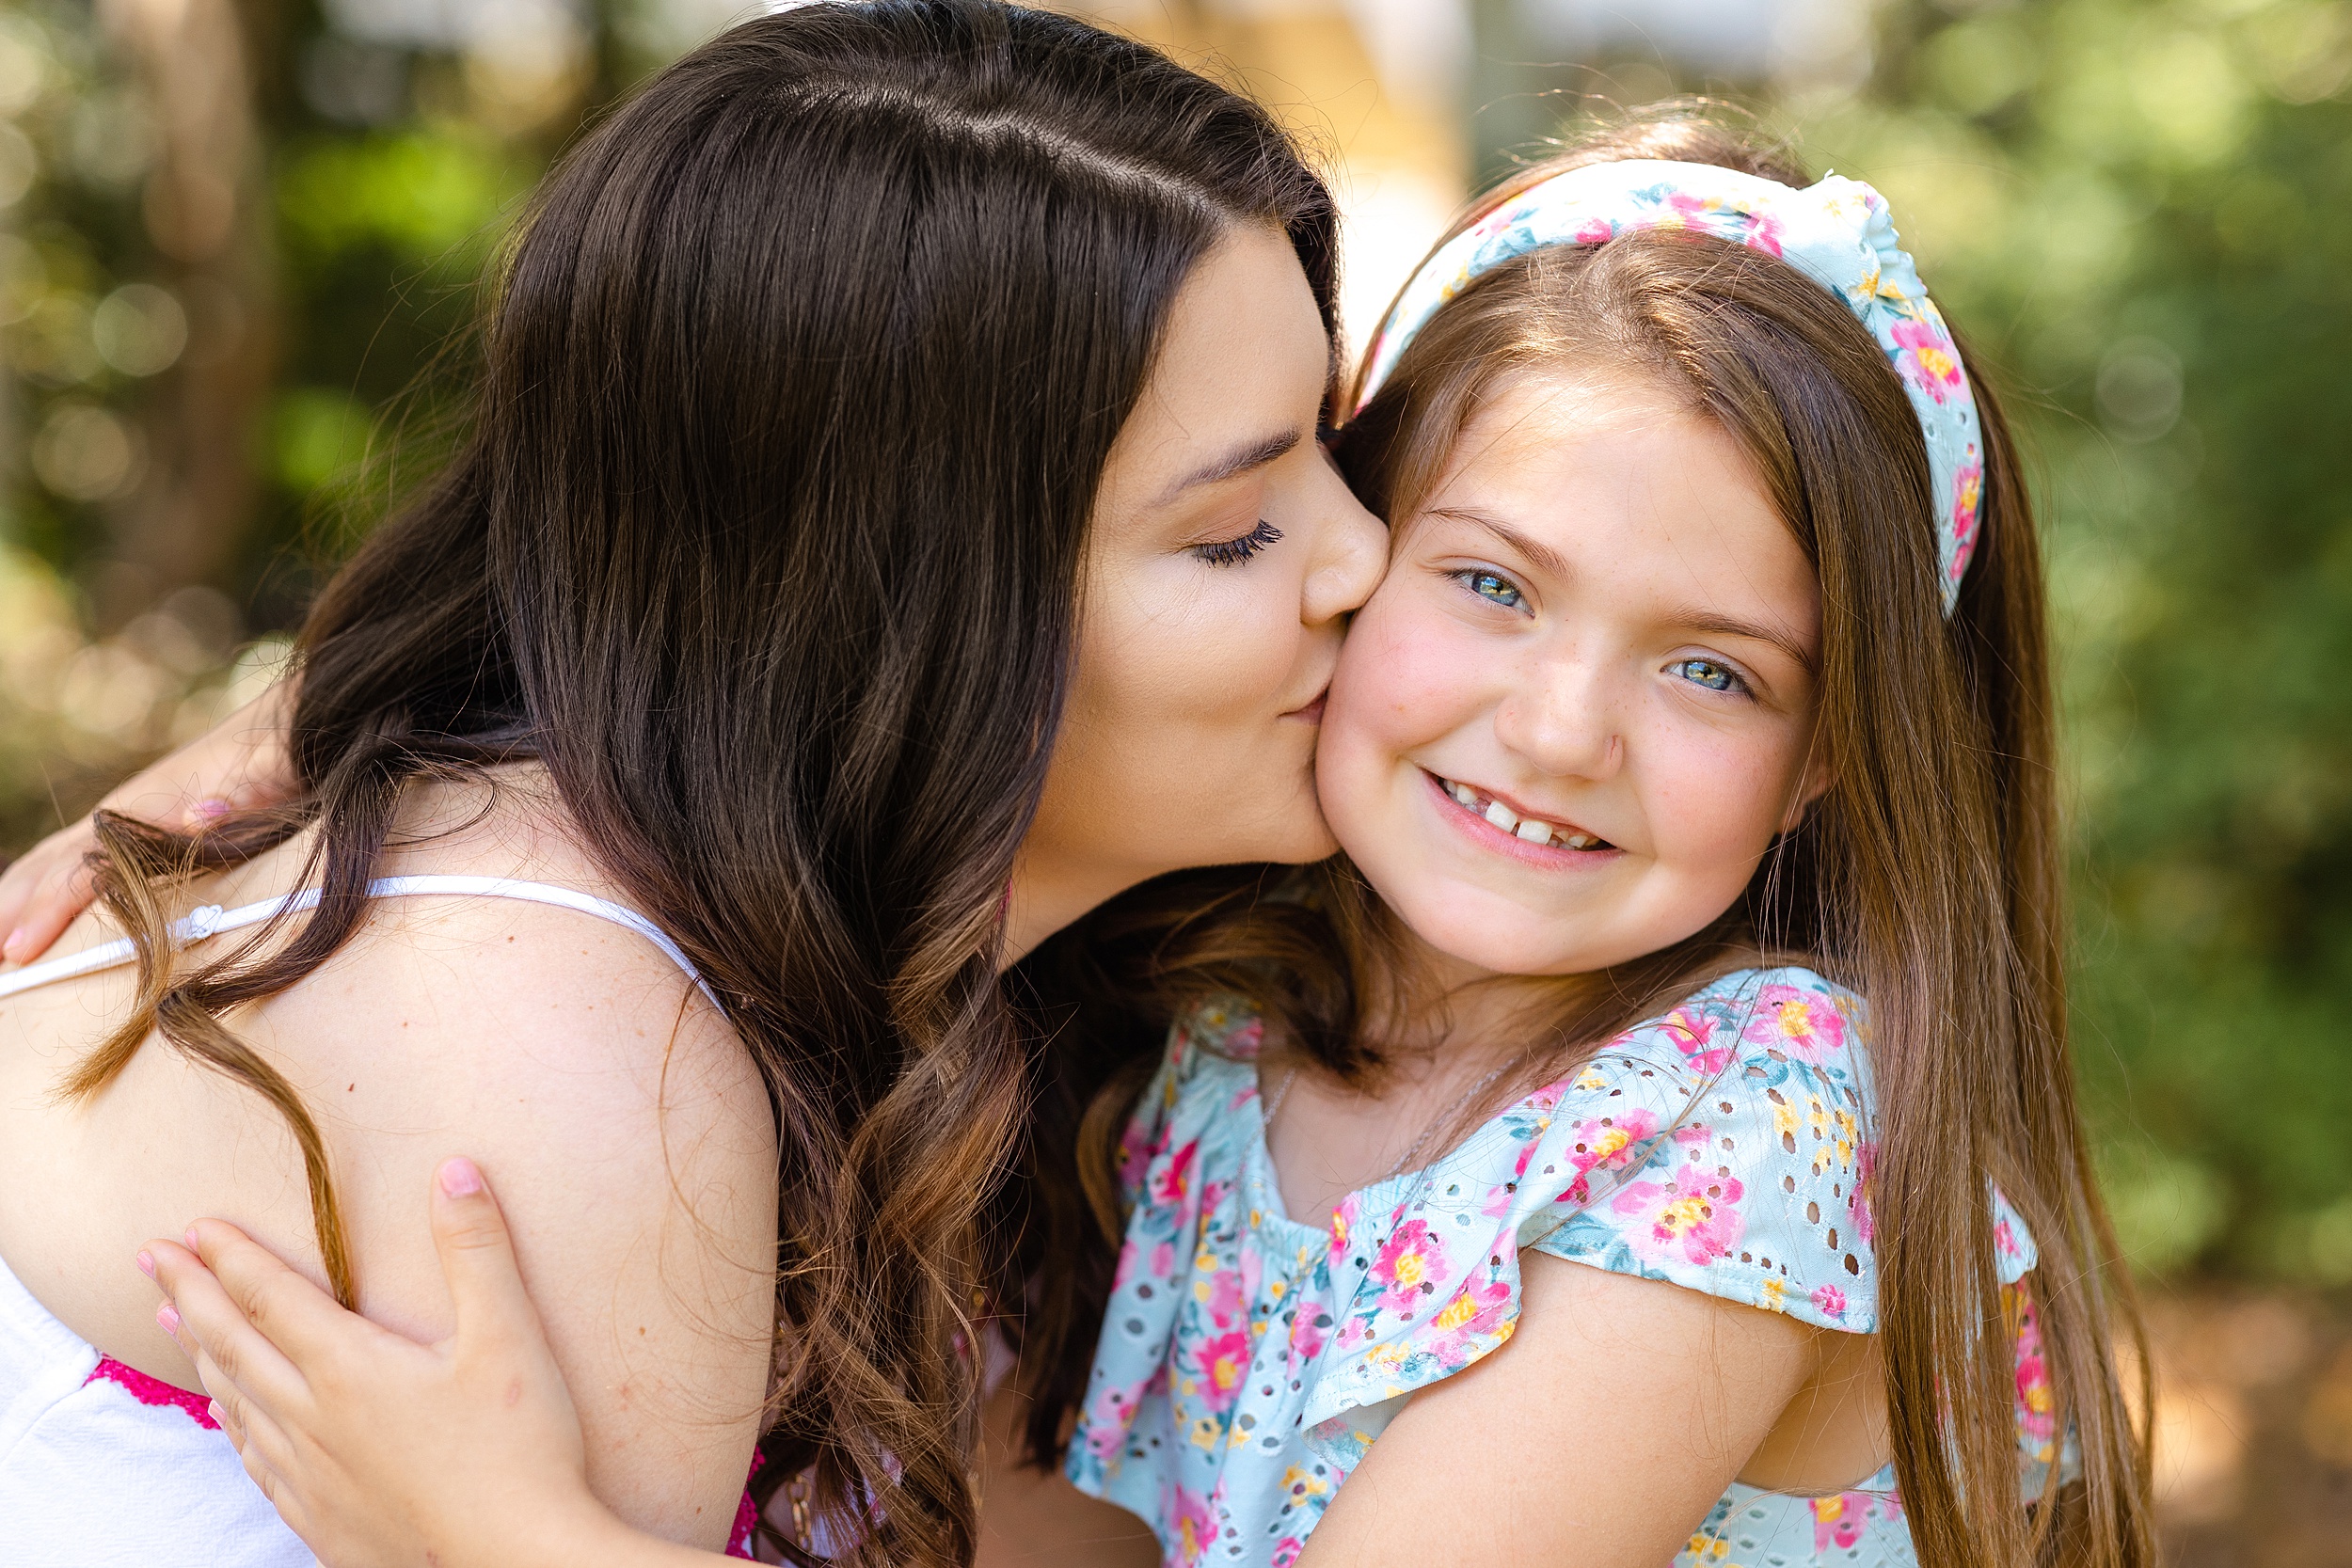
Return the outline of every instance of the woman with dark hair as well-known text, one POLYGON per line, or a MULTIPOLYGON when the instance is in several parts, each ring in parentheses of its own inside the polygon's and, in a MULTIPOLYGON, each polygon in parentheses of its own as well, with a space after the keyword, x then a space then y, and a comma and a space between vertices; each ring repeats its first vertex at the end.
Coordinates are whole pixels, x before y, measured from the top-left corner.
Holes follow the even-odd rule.
POLYGON ((1009 1271, 1003 1237, 979 1222, 1018 1150, 1032 1053, 998 971, 1112 894, 1178 867, 1324 856, 1311 753, 1343 621, 1379 573, 1382 539, 1319 449, 1332 361, 1333 211, 1326 189, 1262 111, 1149 50, 1062 18, 977 0, 877 0, 798 8, 742 25, 664 71, 546 182, 503 271, 470 440, 427 495, 374 533, 306 625, 289 726, 293 799, 174 831, 98 816, 97 912, 65 929, 58 958, 0 976, 0 1403, 23 1416, 0 1488, 15 1551, 71 1558, 304 1560, 264 1506, 240 1507, 190 1363, 115 1260, 192 1212, 230 1216, 378 1321, 431 1337, 451 1310, 412 1197, 439 1150, 466 1147, 501 1183, 561 1371, 579 1400, 588 1481, 618 1518, 673 1541, 725 1544, 757 1437, 799 1515, 848 1562, 957 1563, 974 1552, 981 1307, 1009 1271))

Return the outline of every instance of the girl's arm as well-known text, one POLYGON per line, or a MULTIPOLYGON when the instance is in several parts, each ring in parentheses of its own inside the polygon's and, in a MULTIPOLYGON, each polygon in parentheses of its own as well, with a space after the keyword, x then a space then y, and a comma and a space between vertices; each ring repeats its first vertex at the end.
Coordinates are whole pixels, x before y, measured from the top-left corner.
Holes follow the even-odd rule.
MULTIPOLYGON (((223 811, 269 805, 287 799, 294 787, 285 741, 297 688, 292 680, 280 682, 193 742, 133 776, 100 801, 100 808, 176 827, 192 827, 223 811)), ((44 839, 0 872, 0 961, 22 965, 39 957, 92 900, 95 889, 86 862, 97 840, 87 816, 44 839)))
POLYGON ((156 1240, 140 1256, 167 1298, 157 1318, 196 1365, 246 1468, 288 1524, 329 1568, 680 1568, 732 1560, 629 1529, 589 1491, 580 1424, 534 1306, 523 1287, 501 1210, 469 1160, 452 1159, 435 1174, 431 1227, 454 1307, 454 1328, 445 1339, 423 1345, 349 1312, 231 1224, 204 1219, 187 1232, 190 1247, 156 1240))
POLYGON ((1299 1568, 1418 1568, 1521 1561, 1576 1563, 1581 1568, 1655 1568, 1679 1552, 1814 1370, 1817 1331, 1789 1319, 1674 1286, 1632 1277, 1522 1250, 1522 1313, 1513 1338, 1485 1359, 1417 1394, 1373 1445, 1307 1543, 1299 1568))

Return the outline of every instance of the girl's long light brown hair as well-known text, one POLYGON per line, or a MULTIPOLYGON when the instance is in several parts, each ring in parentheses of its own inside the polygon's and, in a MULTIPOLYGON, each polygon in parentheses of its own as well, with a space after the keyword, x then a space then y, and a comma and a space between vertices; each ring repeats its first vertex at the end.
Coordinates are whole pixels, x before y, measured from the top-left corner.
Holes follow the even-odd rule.
POLYGON ((293 762, 304 797, 287 813, 233 818, 196 840, 102 818, 105 904, 141 943, 139 1006, 71 1085, 98 1092, 150 1036, 262 1094, 295 1132, 330 1284, 347 1305, 354 1287, 326 1142, 291 1085, 222 1021, 309 975, 356 932, 405 785, 519 760, 544 765, 586 847, 702 972, 764 1077, 780 1134, 779 1357, 766 1488, 805 1472, 840 1562, 926 1568, 970 1561, 976 1544, 977 1289, 997 1238, 976 1225, 1018 1145, 1030 1046, 995 977, 1004 891, 1040 794, 1070 672, 1086 531, 1110 447, 1143 390, 1172 301, 1192 267, 1237 223, 1286 232, 1331 328, 1335 214, 1326 187, 1263 110, 1160 55, 1068 18, 982 0, 877 0, 800 8, 742 24, 668 69, 567 156, 541 187, 497 290, 469 437, 445 473, 333 579, 305 627, 293 762), (167 880, 246 861, 308 828, 319 905, 210 963, 176 964, 166 922, 167 880))
MULTIPOLYGON (((1521 1087, 1561 1077, 1576 1056, 1730 967, 1791 958, 1813 965, 1867 998, 1880 1101, 1868 1196, 1877 1227, 1884 1384, 1903 1510, 1921 1561, 1942 1568, 2007 1568, 2050 1560, 2134 1568, 2152 1562, 2146 1436, 2129 1413, 2116 1345, 2142 1336, 2094 1180, 2067 1055, 2061 881, 2043 586, 2034 520, 2013 441, 1981 365, 1970 363, 1987 444, 1979 540, 1952 613, 1941 603, 1925 443, 1894 370, 1844 304, 1777 259, 1708 237, 1661 233, 1533 252, 1486 273, 1435 314, 1337 442, 1341 463, 1368 506, 1406 527, 1476 410, 1511 376, 1564 368, 1609 368, 1661 379, 1738 440, 1818 571, 1822 599, 1819 733, 1836 780, 1800 827, 1775 842, 1738 906, 1696 937, 1566 990, 1552 1016, 1533 1018, 1521 1087), (1989 1180, 2025 1218, 2041 1254, 2030 1282, 2061 1433, 2079 1447, 2081 1477, 2021 1506, 2014 1349, 1997 1275, 1989 1180)), ((1248 886, 1177 889, 1180 918, 1114 909, 1094 922, 1094 954, 1062 953, 1120 987, 1247 994, 1309 1055, 1346 1078, 1377 1072, 1381 1054, 1364 1022, 1411 1015, 1412 1003, 1361 991, 1398 974, 1389 919, 1362 879, 1338 861, 1313 874, 1302 895, 1268 900, 1248 886), (1100 969, 1121 937, 1129 968, 1100 969)), ((1577 165, 1633 157, 1716 163, 1798 186, 1808 182, 1795 164, 1685 108, 1642 119, 1526 170, 1463 217, 1454 233, 1524 185, 1577 165)), ((1107 1155, 1132 1070, 1063 1126, 1105 1208, 1107 1155)))

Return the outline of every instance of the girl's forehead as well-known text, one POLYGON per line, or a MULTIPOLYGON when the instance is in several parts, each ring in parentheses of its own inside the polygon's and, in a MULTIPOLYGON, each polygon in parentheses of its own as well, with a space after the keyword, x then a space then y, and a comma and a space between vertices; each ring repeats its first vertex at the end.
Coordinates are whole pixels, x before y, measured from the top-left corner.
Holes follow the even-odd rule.
MULTIPOLYGON (((1556 562, 1577 578, 1618 592, 1739 605, 1748 610, 1773 610, 1781 620, 1812 622, 1819 590, 1811 563, 1739 442, 1678 387, 1659 374, 1570 370, 1560 372, 1522 372, 1500 384, 1470 417, 1398 544, 1404 549, 1430 524, 1468 525, 1468 537, 1489 536, 1514 550, 1518 564, 1545 568, 1556 562)), ((1447 548, 1466 535, 1462 527, 1446 527, 1447 548)))

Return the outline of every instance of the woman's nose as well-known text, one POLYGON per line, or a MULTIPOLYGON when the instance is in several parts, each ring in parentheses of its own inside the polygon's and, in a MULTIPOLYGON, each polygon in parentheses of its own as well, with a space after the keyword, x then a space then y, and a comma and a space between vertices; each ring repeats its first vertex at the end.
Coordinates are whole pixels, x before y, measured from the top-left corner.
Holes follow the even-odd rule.
POLYGON ((1310 626, 1320 625, 1360 608, 1380 581, 1387 566, 1389 541, 1387 528, 1360 503, 1335 470, 1327 470, 1327 496, 1319 497, 1325 520, 1317 531, 1316 555, 1310 563, 1302 591, 1301 619, 1310 626))
POLYGON ((1495 726, 1499 741, 1544 775, 1598 781, 1613 776, 1624 765, 1625 744, 1619 713, 1622 697, 1606 669, 1587 657, 1565 657, 1530 661, 1496 709, 1495 726))

